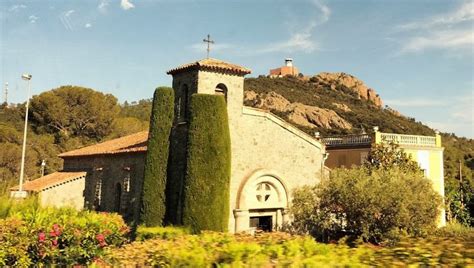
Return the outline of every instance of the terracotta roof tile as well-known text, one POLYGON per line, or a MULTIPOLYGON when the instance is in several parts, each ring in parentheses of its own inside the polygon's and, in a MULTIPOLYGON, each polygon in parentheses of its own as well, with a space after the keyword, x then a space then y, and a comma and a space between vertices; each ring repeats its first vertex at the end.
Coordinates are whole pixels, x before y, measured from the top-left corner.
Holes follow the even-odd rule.
MULTIPOLYGON (((39 192, 47 188, 53 187, 53 186, 71 181, 77 179, 81 177, 86 176, 87 172, 66 172, 60 171, 62 172, 56 172, 42 177, 35 180, 29 181, 23 184, 23 190, 35 192, 39 192)), ((20 186, 15 186, 9 189, 12 190, 18 190, 20 186)))
POLYGON ((84 156, 95 155, 103 155, 123 153, 136 152, 146 152, 147 149, 148 131, 143 131, 134 134, 111 140, 94 145, 89 146, 60 154, 59 157, 65 158, 68 157, 84 156))
POLYGON ((190 69, 206 70, 226 72, 232 73, 240 75, 250 74, 251 70, 238 65, 211 58, 207 58, 202 60, 182 65, 168 71, 167 74, 174 74, 190 69))

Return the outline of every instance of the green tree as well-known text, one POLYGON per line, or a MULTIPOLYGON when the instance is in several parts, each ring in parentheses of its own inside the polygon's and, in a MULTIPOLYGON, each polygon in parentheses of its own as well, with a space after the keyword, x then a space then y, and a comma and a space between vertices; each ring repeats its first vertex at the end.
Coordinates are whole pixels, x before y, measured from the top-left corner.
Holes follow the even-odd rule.
POLYGON ((391 142, 390 143, 374 144, 371 149, 366 162, 364 164, 365 167, 370 170, 377 169, 382 169, 389 170, 393 168, 398 168, 410 172, 420 172, 421 170, 416 162, 412 160, 410 156, 398 147, 400 146, 395 143, 391 142))
POLYGON ((397 238, 402 232, 417 236, 426 234, 435 228, 441 202, 441 198, 432 188, 431 182, 419 172, 408 171, 397 168, 368 170, 364 167, 352 169, 339 169, 333 170, 329 178, 324 179, 317 187, 299 189, 294 192, 295 198, 292 203, 292 209, 295 219, 293 225, 299 232, 308 232, 321 240, 326 241, 339 238, 343 235, 348 235, 368 241, 379 243, 387 239, 397 238))
POLYGON ((185 180, 184 195, 183 220, 184 225, 189 226, 196 232, 203 230, 226 231, 228 226, 229 208, 230 164, 231 159, 230 138, 226 104, 223 96, 194 94, 191 98, 188 148, 187 171, 185 180))
POLYGON ((142 205, 141 218, 141 222, 147 226, 161 226, 166 212, 166 203, 165 205, 166 196, 165 192, 167 176, 167 168, 169 149, 169 139, 174 116, 174 93, 172 88, 164 87, 160 87, 155 90, 151 115, 148 145, 144 175, 142 205))
POLYGON ((50 133, 68 138, 81 136, 96 140, 99 140, 111 133, 110 127, 120 110, 115 97, 110 94, 105 94, 90 89, 77 86, 62 86, 33 97, 31 101, 31 121, 37 133, 50 133))

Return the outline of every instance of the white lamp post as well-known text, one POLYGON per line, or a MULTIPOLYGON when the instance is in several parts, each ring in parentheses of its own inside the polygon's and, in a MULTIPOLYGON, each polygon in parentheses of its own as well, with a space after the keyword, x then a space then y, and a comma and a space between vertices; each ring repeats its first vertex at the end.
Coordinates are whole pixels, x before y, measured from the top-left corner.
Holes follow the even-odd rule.
POLYGON ((28 116, 29 105, 30 93, 31 80, 32 76, 31 74, 22 74, 22 79, 28 82, 27 91, 27 98, 25 116, 24 134, 23 139, 22 155, 21 166, 20 174, 19 187, 18 191, 15 191, 11 193, 13 197, 21 198, 25 198, 27 196, 27 192, 23 190, 24 170, 25 159, 26 145, 27 132, 28 116))

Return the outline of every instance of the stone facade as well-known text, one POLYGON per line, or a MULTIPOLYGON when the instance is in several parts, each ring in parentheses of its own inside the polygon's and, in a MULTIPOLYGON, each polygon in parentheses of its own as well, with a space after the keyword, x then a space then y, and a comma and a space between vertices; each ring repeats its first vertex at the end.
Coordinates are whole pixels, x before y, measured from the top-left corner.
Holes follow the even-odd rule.
POLYGON ((64 159, 64 170, 71 171, 76 170, 87 171, 83 194, 83 198, 84 208, 101 211, 116 212, 122 214, 127 221, 135 220, 139 213, 139 201, 143 179, 145 157, 145 153, 125 153, 113 155, 96 155, 84 157, 68 157, 64 159))
POLYGON ((234 232, 246 231, 255 228, 275 229, 290 220, 288 209, 293 189, 300 186, 316 184, 319 180, 323 164, 324 146, 313 138, 279 118, 265 111, 243 106, 243 74, 230 71, 218 71, 195 68, 190 68, 177 73, 173 73, 173 87, 175 91, 175 111, 181 115, 181 121, 176 123, 184 128, 187 123, 182 111, 187 110, 183 103, 189 104, 189 96, 194 93, 207 94, 224 94, 227 101, 232 153, 231 170, 230 206, 229 231, 234 232))

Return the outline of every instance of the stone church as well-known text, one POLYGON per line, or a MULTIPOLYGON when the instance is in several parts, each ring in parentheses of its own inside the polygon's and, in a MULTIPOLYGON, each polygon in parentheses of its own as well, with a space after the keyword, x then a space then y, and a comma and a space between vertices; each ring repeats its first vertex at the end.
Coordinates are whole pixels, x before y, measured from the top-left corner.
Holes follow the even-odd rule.
MULTIPOLYGON (((186 151, 186 133, 188 126, 188 108, 190 96, 195 93, 224 95, 227 105, 231 142, 231 166, 229 232, 238 232, 253 229, 273 230, 289 220, 288 208, 292 198, 292 190, 297 187, 317 184, 324 172, 325 146, 319 141, 269 112, 249 107, 243 106, 243 94, 244 76, 251 73, 249 69, 216 59, 209 58, 180 66, 167 72, 174 77, 172 85, 175 92, 175 120, 171 133, 178 138, 172 140, 171 149, 176 153, 175 166, 182 167, 175 171, 177 176, 184 176, 186 151)), ((139 199, 142 188, 144 165, 147 148, 148 132, 142 132, 61 154, 64 161, 63 170, 24 184, 25 191, 37 192, 43 205, 69 205, 75 207, 118 212, 129 220, 136 219, 140 208, 139 199)))

